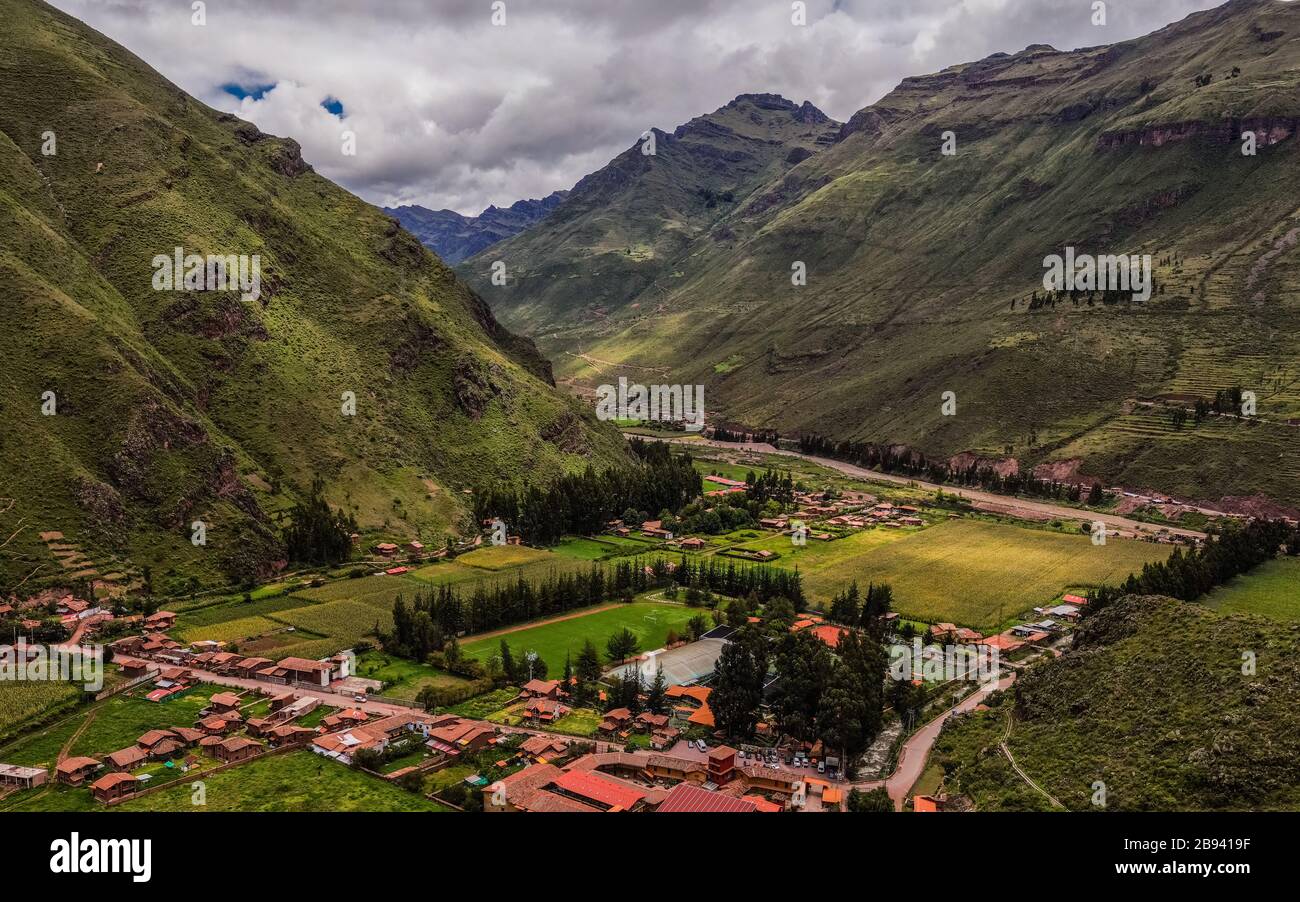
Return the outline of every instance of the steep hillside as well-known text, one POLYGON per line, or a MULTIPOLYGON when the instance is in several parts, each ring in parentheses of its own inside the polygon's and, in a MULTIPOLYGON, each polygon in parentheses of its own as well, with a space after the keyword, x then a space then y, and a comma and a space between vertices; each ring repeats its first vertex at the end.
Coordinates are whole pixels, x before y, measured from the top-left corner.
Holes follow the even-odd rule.
POLYGON ((724 225, 761 185, 772 182, 833 141, 841 126, 808 103, 798 104, 775 95, 743 95, 713 113, 693 119, 670 134, 654 129, 653 155, 643 152, 647 139, 640 140, 601 170, 578 181, 563 205, 537 227, 492 248, 491 252, 462 264, 460 270, 512 328, 537 335, 561 329, 572 339, 547 346, 557 351, 578 351, 587 335, 599 335, 655 309, 682 278, 679 268, 701 244, 728 228, 724 225), (491 265, 499 260, 506 265, 506 286, 491 284, 491 265))
POLYGON ((1300 709, 1294 704, 1300 688, 1300 624, 1241 614, 1220 617, 1199 604, 1135 595, 1102 610, 1079 631, 1075 648, 1059 659, 1030 669, 990 710, 952 718, 937 742, 934 754, 947 772, 947 791, 970 797, 981 811, 1052 807, 1016 775, 998 747, 1013 717, 1008 747, 1022 771, 1070 810, 1097 810, 1098 783, 1104 784, 1106 810, 1290 810, 1300 803, 1300 709), (1243 673, 1244 655, 1254 654, 1254 673, 1243 673))
MULTIPOLYGON (((707 382, 711 420, 913 445, 937 457, 961 452, 1014 457, 1022 468, 1045 464, 1206 500, 1260 493, 1300 505, 1300 418, 1300 139, 1300 6, 1267 0, 1236 0, 1133 41, 1066 53, 1040 45, 912 79, 852 117, 831 145, 792 166, 784 162, 699 228, 673 229, 675 210, 660 192, 638 189, 633 200, 579 205, 493 250, 516 276, 504 289, 481 282, 481 258, 462 265, 506 324, 535 336, 562 378, 595 385, 625 372, 666 382, 707 382), (1099 294, 1042 303, 1043 258, 1070 246, 1089 254, 1151 254, 1158 288, 1148 302, 1106 303, 1099 294), (1176 430, 1160 395, 1186 403, 1236 385, 1258 394, 1258 417, 1251 425, 1218 420, 1176 430), (637 246, 661 221, 663 238, 649 252, 637 246), (956 392, 957 415, 941 415, 941 393, 956 392), (1257 134, 1258 153, 1242 155, 1242 131, 1257 134), (807 286, 791 285, 793 263, 807 266, 807 286), (611 238, 597 255, 592 223, 611 238), (955 134, 957 153, 943 155, 944 132, 955 134)), ((606 181, 635 166, 641 184, 674 184, 691 173, 671 153, 645 159, 628 153, 590 179, 606 181)))
POLYGON ((384 208, 384 212, 394 217, 424 245, 435 253, 446 263, 453 266, 494 244, 528 229, 549 215, 567 197, 568 191, 557 191, 542 199, 519 200, 506 209, 490 206, 477 216, 471 217, 449 210, 434 211, 418 205, 384 208))
MULTIPOLYGON (((459 488, 488 479, 554 473, 624 454, 619 436, 552 387, 548 366, 530 344, 499 327, 485 304, 395 221, 312 172, 293 140, 277 138, 191 99, 121 47, 37 0, 0 0, 0 277, 9 325, 0 332, 0 403, 7 427, 0 431, 0 586, 31 585, 76 571, 91 578, 150 565, 159 591, 194 577, 206 582, 268 570, 279 556, 276 517, 320 472, 333 502, 354 511, 362 525, 436 539, 465 522, 467 506, 459 488), (178 246, 188 254, 260 255, 261 295, 244 301, 238 291, 154 290, 155 255, 170 257, 178 246), (190 543, 193 520, 207 523, 207 546, 190 543), (355 416, 344 415, 345 392, 355 393, 355 416)), ((196 29, 216 41, 220 30, 196 29)))

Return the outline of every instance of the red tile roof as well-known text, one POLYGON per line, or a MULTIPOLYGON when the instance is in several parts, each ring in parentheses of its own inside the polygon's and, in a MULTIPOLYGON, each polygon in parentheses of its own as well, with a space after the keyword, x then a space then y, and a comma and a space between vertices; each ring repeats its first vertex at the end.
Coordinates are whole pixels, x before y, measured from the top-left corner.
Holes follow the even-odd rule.
POLYGON ((706 790, 689 783, 678 783, 656 810, 660 812, 699 812, 746 813, 758 810, 758 806, 753 802, 706 790))
POLYGON ((555 780, 556 786, 572 794, 621 810, 629 810, 646 797, 644 793, 627 784, 621 783, 594 772, 576 771, 567 771, 555 780))

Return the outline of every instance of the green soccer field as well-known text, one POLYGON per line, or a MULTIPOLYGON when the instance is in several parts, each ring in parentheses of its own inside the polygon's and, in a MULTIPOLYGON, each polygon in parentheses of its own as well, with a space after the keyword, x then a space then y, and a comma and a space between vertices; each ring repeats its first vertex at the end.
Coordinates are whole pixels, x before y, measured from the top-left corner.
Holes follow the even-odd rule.
POLYGON ((466 654, 484 661, 497 652, 502 638, 506 640, 517 659, 530 650, 536 651, 547 664, 551 678, 560 676, 567 651, 575 659, 585 639, 590 638, 603 655, 606 639, 626 626, 641 639, 641 652, 662 647, 669 629, 685 635, 687 622, 702 610, 685 606, 650 603, 631 603, 563 620, 526 628, 491 638, 467 641, 463 647, 466 654))

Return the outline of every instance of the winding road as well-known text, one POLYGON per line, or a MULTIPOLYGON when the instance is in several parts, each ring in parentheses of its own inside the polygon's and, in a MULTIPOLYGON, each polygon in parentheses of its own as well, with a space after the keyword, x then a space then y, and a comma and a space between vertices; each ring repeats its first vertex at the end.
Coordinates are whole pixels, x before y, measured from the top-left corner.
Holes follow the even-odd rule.
POLYGON ((918 730, 903 743, 895 770, 884 780, 849 783, 852 788, 864 791, 884 787, 893 801, 896 811, 901 811, 909 791, 925 770, 930 752, 946 720, 955 713, 963 713, 974 709, 995 690, 1001 691, 1011 686, 1016 678, 1012 673, 998 681, 995 686, 984 686, 953 707, 945 711, 918 730))

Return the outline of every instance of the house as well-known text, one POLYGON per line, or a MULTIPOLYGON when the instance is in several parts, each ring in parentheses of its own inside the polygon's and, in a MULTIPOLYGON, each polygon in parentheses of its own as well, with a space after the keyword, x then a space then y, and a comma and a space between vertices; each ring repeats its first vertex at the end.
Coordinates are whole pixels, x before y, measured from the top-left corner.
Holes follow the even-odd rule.
POLYGON ((398 550, 398 546, 394 543, 382 542, 374 545, 372 550, 377 554, 387 557, 395 554, 398 550))
POLYGON ((115 653, 113 660, 122 670, 123 675, 130 679, 138 678, 150 672, 156 666, 148 662, 137 658, 129 657, 115 653))
POLYGON ((521 686, 520 698, 549 698, 554 699, 559 698, 561 691, 561 680, 543 680, 533 679, 521 686))
POLYGON ((954 634, 956 641, 960 644, 976 644, 982 641, 984 637, 982 633, 968 628, 958 628, 954 634))
POLYGON ((211 708, 219 714, 222 714, 239 710, 242 703, 240 697, 233 693, 223 693, 215 694, 211 696, 210 703, 211 708))
POLYGON ((421 554, 425 551, 425 545, 417 540, 414 540, 406 544, 406 550, 413 554, 421 554))
POLYGON ((328 730, 337 730, 364 723, 369 719, 369 715, 364 711, 358 708, 341 710, 322 719, 321 723, 328 730))
MULTIPOLYGON (((234 727, 234 722, 225 719, 219 716, 214 715, 200 721, 197 725, 198 729, 205 733, 210 737, 223 735, 234 727)), ((200 740, 200 745, 205 744, 200 740)))
POLYGON ((569 748, 569 742, 550 736, 539 735, 530 737, 520 745, 519 750, 531 760, 544 762, 560 759, 567 755, 569 748))
POLYGON ((955 635, 959 628, 954 624, 946 622, 940 622, 932 625, 929 629, 929 633, 932 639, 937 640, 942 640, 947 639, 955 635))
POLYGON ((1063 603, 1080 607, 1086 606, 1088 603, 1088 598, 1074 594, 1065 594, 1062 599, 1063 603))
POLYGON ((248 678, 254 678, 259 671, 274 663, 270 659, 258 657, 248 657, 232 665, 230 669, 233 673, 241 677, 248 678))
POLYGON ((129 771, 139 766, 148 760, 149 754, 147 750, 137 745, 133 745, 113 753, 107 756, 106 763, 108 768, 113 771, 129 771))
POLYGON ((159 611, 144 618, 144 623, 147 630, 158 632, 165 632, 170 630, 174 627, 177 614, 169 611, 159 611))
POLYGON ((938 812, 943 810, 943 805, 942 800, 938 797, 927 795, 918 795, 913 798, 913 812, 938 812))
POLYGON ((315 729, 289 724, 285 724, 272 729, 269 734, 269 742, 272 747, 276 748, 287 745, 304 745, 311 742, 317 736, 315 729))
POLYGON ((709 790, 684 781, 674 787, 655 810, 659 812, 682 813, 749 813, 757 810, 757 806, 754 802, 709 790))
MULTIPOLYGON (((437 725, 463 722, 453 715, 433 716, 410 712, 390 716, 371 722, 364 723, 342 730, 318 736, 312 741, 312 750, 319 754, 351 764, 354 753, 365 748, 382 753, 391 742, 406 733, 417 733, 427 739, 431 734, 431 728, 437 725)), ((477 743, 477 737, 469 737, 475 749, 483 747, 487 742, 477 743)), ((488 733, 495 733, 489 727, 488 733)))
POLYGON ((59 763, 56 768, 57 780, 68 785, 77 786, 81 785, 97 770, 101 767, 101 763, 95 759, 82 756, 68 758, 59 763))
POLYGON ((672 533, 662 527, 662 521, 659 520, 643 521, 641 528, 643 534, 650 537, 664 539, 672 539, 672 533))
POLYGON ((177 740, 187 746, 191 746, 200 741, 206 734, 200 730, 186 727, 177 727, 172 731, 175 733, 177 740))
POLYGON ((220 760, 226 763, 234 763, 247 760, 260 754, 263 750, 263 746, 256 742, 245 737, 231 737, 213 746, 214 755, 220 760))
POLYGON ((539 763, 515 772, 483 789, 483 808, 485 812, 518 811, 560 811, 593 813, 602 810, 571 798, 549 792, 548 788, 565 773, 560 768, 548 763, 539 763))
POLYGON ((615 733, 626 729, 630 724, 633 718, 632 712, 626 707, 613 709, 605 713, 603 721, 599 726, 600 733, 615 733))
POLYGON ((1017 639, 1006 633, 986 638, 979 644, 1002 653, 1008 654, 1015 651, 1024 646, 1024 641, 1017 639))
POLYGON ((163 740, 152 747, 149 751, 149 758, 161 761, 176 757, 183 753, 185 747, 183 743, 173 738, 169 738, 163 740))
POLYGON ((333 666, 327 662, 316 661, 295 657, 288 657, 278 662, 277 673, 284 670, 284 677, 288 683, 305 683, 324 688, 329 686, 332 676, 333 666))
POLYGON ((728 746, 717 746, 708 751, 708 765, 707 769, 709 781, 719 786, 723 786, 733 778, 735 770, 736 751, 728 746))
POLYGON ((668 715, 656 714, 649 712, 644 712, 635 718, 635 726, 638 732, 653 732, 667 727, 670 719, 668 715))
POLYGON ((559 795, 574 799, 599 811, 642 811, 646 806, 647 793, 642 788, 630 783, 612 778, 595 770, 575 770, 564 771, 553 783, 551 791, 559 795))
POLYGON ((464 752, 478 751, 494 742, 496 733, 495 728, 486 724, 457 718, 452 721, 429 730, 428 734, 429 740, 427 744, 431 749, 450 755, 458 755, 464 752))
POLYGON ((705 548, 707 543, 703 539, 696 537, 689 537, 680 541, 680 548, 688 550, 699 550, 705 548))
POLYGON ((670 748, 677 742, 681 735, 682 731, 675 727, 664 727, 664 728, 656 730, 651 734, 651 739, 650 744, 651 748, 657 751, 662 751, 670 748))
POLYGON ((570 709, 555 699, 543 697, 531 699, 525 706, 525 716, 540 723, 551 723, 563 717, 569 713, 570 709))
POLYGON ((16 787, 20 789, 28 789, 43 785, 48 781, 48 769, 7 764, 0 764, 0 786, 16 787))
POLYGON ((105 804, 112 804, 132 794, 138 789, 140 782, 136 777, 126 773, 118 772, 105 775, 94 782, 91 786, 91 792, 95 799, 105 804))
POLYGON ((744 795, 742 800, 754 803, 756 811, 767 813, 780 812, 785 810, 785 806, 769 800, 760 795, 744 795))
POLYGON ((292 692, 280 692, 282 693, 273 694, 270 700, 270 712, 276 712, 297 700, 298 696, 292 692))

